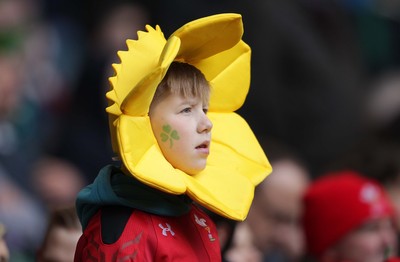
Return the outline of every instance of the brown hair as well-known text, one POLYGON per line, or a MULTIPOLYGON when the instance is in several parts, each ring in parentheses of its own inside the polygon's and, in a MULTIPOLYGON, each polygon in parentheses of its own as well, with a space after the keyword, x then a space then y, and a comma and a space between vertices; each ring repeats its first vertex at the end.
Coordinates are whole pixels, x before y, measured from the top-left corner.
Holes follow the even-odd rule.
POLYGON ((179 62, 175 61, 171 63, 171 64, 165 76, 158 86, 152 102, 151 106, 153 106, 170 94, 178 94, 184 97, 191 97, 200 98, 203 102, 203 103, 208 105, 210 92, 210 86, 204 75, 200 70, 193 66, 187 63, 179 62))

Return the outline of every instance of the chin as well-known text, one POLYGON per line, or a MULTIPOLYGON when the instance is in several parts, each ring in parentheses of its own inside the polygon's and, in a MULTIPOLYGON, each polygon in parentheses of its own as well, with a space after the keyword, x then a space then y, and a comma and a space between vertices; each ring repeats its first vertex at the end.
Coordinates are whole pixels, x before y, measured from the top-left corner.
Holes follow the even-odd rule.
POLYGON ((181 169, 181 170, 189 175, 195 175, 204 170, 205 169, 205 165, 204 167, 198 168, 189 168, 181 169))

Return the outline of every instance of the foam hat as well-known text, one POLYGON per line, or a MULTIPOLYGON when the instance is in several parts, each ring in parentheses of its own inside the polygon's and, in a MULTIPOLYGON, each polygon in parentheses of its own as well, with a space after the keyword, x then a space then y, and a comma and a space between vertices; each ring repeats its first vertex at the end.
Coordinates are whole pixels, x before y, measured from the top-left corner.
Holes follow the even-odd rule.
POLYGON ((259 184, 272 170, 266 157, 251 129, 243 118, 234 112, 242 106, 248 93, 250 82, 250 64, 251 48, 242 41, 243 27, 241 15, 228 13, 210 16, 198 19, 186 24, 173 33, 169 38, 165 39, 160 27, 146 26, 147 31, 138 31, 138 40, 127 40, 128 51, 118 51, 121 62, 113 65, 116 75, 109 78, 112 88, 106 95, 110 103, 106 110, 109 114, 111 135, 114 150, 119 156, 130 173, 137 179, 150 186, 171 194, 186 194, 194 200, 220 215, 237 220, 245 220, 253 198, 255 185, 259 184), (209 109, 207 114, 213 124, 210 152, 205 169, 194 175, 189 175, 171 165, 164 157, 153 134, 148 114, 150 105, 157 87, 165 75, 172 61, 186 62, 201 70, 211 85, 211 90, 209 109))

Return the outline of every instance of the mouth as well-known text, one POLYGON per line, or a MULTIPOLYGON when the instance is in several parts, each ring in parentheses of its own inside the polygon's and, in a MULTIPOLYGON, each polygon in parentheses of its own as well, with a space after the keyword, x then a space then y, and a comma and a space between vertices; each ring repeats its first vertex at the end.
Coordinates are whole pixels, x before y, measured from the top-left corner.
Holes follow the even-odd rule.
POLYGON ((204 142, 195 148, 197 149, 204 148, 208 148, 210 143, 209 141, 206 141, 204 142))
POLYGON ((204 142, 197 146, 196 149, 196 150, 200 150, 202 152, 206 154, 209 154, 209 148, 210 142, 208 141, 204 141, 204 142))

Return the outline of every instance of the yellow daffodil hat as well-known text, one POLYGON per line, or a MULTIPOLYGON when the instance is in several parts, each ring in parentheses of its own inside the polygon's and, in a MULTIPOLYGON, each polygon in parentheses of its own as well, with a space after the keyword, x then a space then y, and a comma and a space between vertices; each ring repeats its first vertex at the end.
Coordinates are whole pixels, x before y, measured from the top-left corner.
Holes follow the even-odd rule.
POLYGON ((137 40, 127 40, 128 51, 118 51, 120 64, 112 64, 116 75, 110 78, 111 89, 106 95, 109 101, 109 106, 106 110, 109 114, 111 135, 114 150, 120 157, 127 169, 135 178, 152 187, 175 195, 186 194, 196 202, 225 217, 241 221, 246 218, 254 195, 254 189, 272 170, 267 158, 252 131, 244 119, 235 112, 244 102, 250 86, 250 68, 251 48, 242 40, 243 30, 242 18, 240 14, 227 13, 214 15, 198 19, 186 24, 173 33, 169 38, 165 39, 160 27, 146 26, 147 32, 139 31, 137 40), (211 91, 208 115, 213 124, 210 152, 205 169, 195 175, 189 175, 171 165, 164 157, 153 134, 148 114, 150 105, 156 89, 173 61, 186 62, 201 70, 211 85, 211 91))

